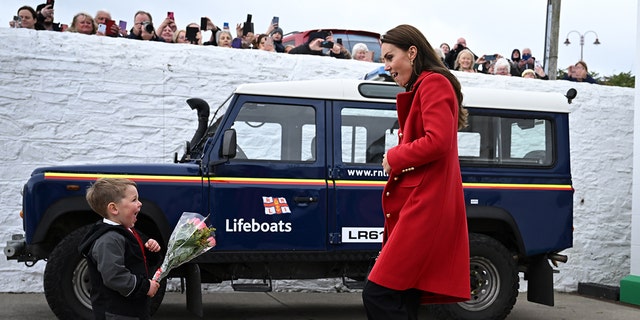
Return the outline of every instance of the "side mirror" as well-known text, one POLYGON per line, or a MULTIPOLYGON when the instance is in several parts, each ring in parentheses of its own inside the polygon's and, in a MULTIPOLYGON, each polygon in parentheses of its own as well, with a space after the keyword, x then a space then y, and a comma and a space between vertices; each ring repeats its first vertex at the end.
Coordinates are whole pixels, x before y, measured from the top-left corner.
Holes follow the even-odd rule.
POLYGON ((567 92, 565 96, 568 100, 568 103, 571 104, 573 99, 577 96, 577 90, 573 88, 570 88, 567 92))
POLYGON ((237 150, 237 146, 236 133, 235 129, 226 129, 223 135, 223 138, 221 150, 221 157, 227 159, 231 159, 236 157, 237 150))

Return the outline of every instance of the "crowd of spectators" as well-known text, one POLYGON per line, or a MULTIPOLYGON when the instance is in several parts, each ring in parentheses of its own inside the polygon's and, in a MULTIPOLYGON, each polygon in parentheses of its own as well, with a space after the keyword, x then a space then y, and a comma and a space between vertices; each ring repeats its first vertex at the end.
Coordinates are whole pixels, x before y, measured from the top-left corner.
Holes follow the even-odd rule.
MULTIPOLYGON (((105 10, 100 10, 95 14, 95 18, 85 12, 80 12, 75 15, 69 25, 54 22, 54 9, 52 4, 39 4, 36 9, 26 5, 19 8, 13 20, 9 22, 10 27, 67 32, 73 32, 91 35, 170 43, 177 43, 243 49, 256 49, 281 53, 318 55, 329 56, 342 59, 352 59, 352 53, 338 41, 334 42, 331 32, 318 32, 323 38, 310 38, 307 42, 297 47, 293 46, 286 46, 282 43, 284 32, 279 25, 279 21, 273 20, 269 25, 264 33, 254 33, 253 25, 248 18, 247 22, 235 24, 235 38, 227 22, 221 28, 207 17, 203 17, 200 23, 188 23, 183 30, 179 28, 171 12, 158 24, 154 24, 152 16, 149 12, 141 10, 136 12, 133 17, 133 24, 128 30, 126 21, 121 20, 117 24, 112 18, 110 13, 105 10), (208 40, 203 38, 204 31, 210 31, 208 40)), ((372 56, 366 45, 360 43, 353 46, 358 48, 357 60, 372 61, 372 56)))
MULTIPOLYGON (((445 66, 453 70, 464 72, 479 73, 547 80, 549 79, 542 66, 533 55, 530 48, 517 49, 513 49, 510 59, 508 59, 498 53, 478 56, 467 47, 466 39, 461 37, 456 42, 452 49, 447 43, 442 43, 436 50, 445 66)), ((586 62, 579 60, 576 64, 569 66, 563 80, 592 83, 598 82, 589 75, 586 62)))
MULTIPOLYGON (((373 62, 373 52, 363 42, 353 45, 351 52, 339 41, 334 41, 332 32, 313 32, 306 43, 296 47, 291 45, 284 46, 282 42, 284 34, 277 20, 272 20, 264 33, 255 33, 249 15, 246 22, 235 24, 235 38, 226 22, 221 28, 207 17, 203 17, 200 23, 190 23, 183 29, 179 29, 171 12, 155 28, 151 13, 144 11, 137 11, 133 17, 133 25, 129 30, 124 20, 116 24, 108 11, 100 10, 95 14, 95 18, 84 12, 77 13, 69 25, 54 22, 54 9, 52 4, 39 4, 35 9, 29 6, 20 6, 14 19, 9 23, 11 27, 66 32, 73 32, 91 35, 116 37, 147 41, 152 41, 244 49, 256 49, 281 53, 329 56, 341 59, 350 59, 373 62), (211 31, 209 39, 202 39, 203 31, 211 31)), ((451 69, 463 72, 480 73, 548 80, 548 76, 541 65, 533 55, 530 48, 514 49, 508 59, 499 54, 493 54, 478 56, 467 46, 466 39, 461 36, 452 47, 445 43, 434 49, 439 54, 444 65, 451 69)), ((578 61, 575 65, 569 66, 564 80, 593 83, 597 83, 588 73, 588 69, 585 61, 578 61)))

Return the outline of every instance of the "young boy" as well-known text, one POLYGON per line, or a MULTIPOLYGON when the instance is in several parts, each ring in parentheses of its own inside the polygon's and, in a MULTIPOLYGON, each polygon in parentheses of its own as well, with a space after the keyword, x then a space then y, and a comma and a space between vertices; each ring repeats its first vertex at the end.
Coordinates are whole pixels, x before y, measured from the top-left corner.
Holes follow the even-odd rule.
POLYGON ((139 234, 133 228, 142 205, 139 199, 135 182, 125 179, 100 178, 87 190, 86 198, 91 208, 104 218, 97 222, 84 238, 79 247, 81 254, 87 259, 92 288, 91 292, 92 308, 95 319, 149 319, 149 298, 155 295, 159 287, 159 283, 150 279, 154 270, 149 270, 149 265, 155 265, 159 259, 160 246, 156 240, 150 239, 144 243, 139 234))

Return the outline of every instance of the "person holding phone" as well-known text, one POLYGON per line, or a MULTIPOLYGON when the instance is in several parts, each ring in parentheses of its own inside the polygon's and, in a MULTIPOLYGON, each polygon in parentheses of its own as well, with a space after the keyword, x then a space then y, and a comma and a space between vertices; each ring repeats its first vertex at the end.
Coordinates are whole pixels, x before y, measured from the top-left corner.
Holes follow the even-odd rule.
POLYGON ((524 70, 529 69, 534 69, 535 65, 536 58, 532 56, 532 52, 530 48, 526 48, 522 49, 522 54, 521 59, 516 63, 512 63, 515 68, 511 75, 520 76, 524 70))
POLYGON ((351 55, 343 45, 334 42, 333 34, 329 31, 318 30, 318 31, 310 33, 307 42, 294 48, 289 51, 289 54, 305 54, 325 56, 329 56, 340 59, 351 59, 351 55), (328 54, 324 52, 324 49, 328 49, 328 54))
POLYGON ((266 34, 270 36, 273 42, 274 47, 276 52, 283 53, 284 53, 285 49, 285 48, 282 42, 283 36, 283 31, 279 26, 279 19, 278 17, 274 17, 266 32, 266 34))
POLYGON ((37 16, 36 19, 37 21, 35 27, 36 30, 41 30, 56 31, 61 32, 62 30, 60 23, 54 23, 54 14, 53 3, 45 3, 37 6, 36 9, 37 16))
POLYGON ((173 41, 173 36, 177 30, 177 26, 174 19, 174 12, 168 12, 166 17, 159 26, 155 29, 156 34, 160 36, 164 41, 169 43, 173 41))
POLYGON ((419 304, 434 304, 464 302, 470 299, 470 285, 469 244, 466 213, 457 144, 457 131, 466 126, 468 113, 464 108, 460 82, 442 63, 432 46, 418 29, 409 25, 399 25, 385 33, 381 38, 381 52, 384 63, 384 68, 405 91, 397 94, 398 135, 399 143, 387 151, 382 160, 382 168, 389 177, 382 194, 382 207, 384 215, 384 229, 381 250, 368 276, 362 295, 367 316, 369 320, 418 319, 419 304))
POLYGON ((106 33, 97 32, 96 35, 104 35, 112 37, 121 37, 126 36, 126 30, 122 30, 118 24, 112 19, 111 15, 108 11, 104 10, 97 10, 94 20, 98 25, 103 24, 106 28, 106 33))
POLYGON ((17 20, 11 21, 10 24, 11 27, 31 29, 35 29, 36 24, 37 20, 36 21, 37 13, 33 8, 29 6, 21 6, 17 11, 17 20))
POLYGON ((240 23, 236 24, 236 37, 232 41, 232 47, 239 49, 253 49, 253 44, 255 36, 253 30, 252 23, 245 22, 244 24, 240 23))

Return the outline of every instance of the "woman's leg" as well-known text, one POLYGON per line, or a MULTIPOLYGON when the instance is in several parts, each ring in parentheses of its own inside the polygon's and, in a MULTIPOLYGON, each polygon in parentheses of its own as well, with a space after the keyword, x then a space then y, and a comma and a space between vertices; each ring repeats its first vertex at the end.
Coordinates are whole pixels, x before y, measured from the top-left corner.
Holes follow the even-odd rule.
POLYGON ((414 289, 400 291, 387 288, 376 284, 367 280, 362 294, 364 306, 369 320, 396 320, 417 320, 420 301, 421 291, 414 289))

